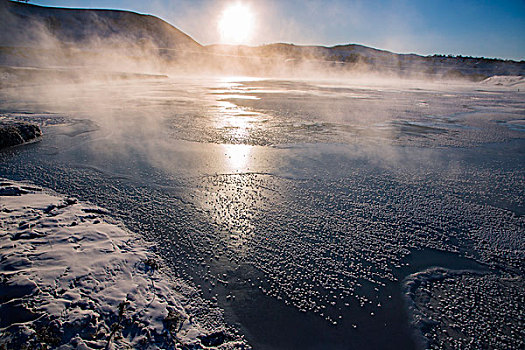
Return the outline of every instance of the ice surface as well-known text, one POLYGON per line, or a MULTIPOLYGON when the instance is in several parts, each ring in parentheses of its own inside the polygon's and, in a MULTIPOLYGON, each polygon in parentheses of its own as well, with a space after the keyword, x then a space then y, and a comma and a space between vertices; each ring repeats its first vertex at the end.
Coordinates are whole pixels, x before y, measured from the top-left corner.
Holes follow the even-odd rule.
POLYGON ((405 287, 414 323, 422 337, 423 347, 431 349, 452 348, 456 349, 465 348, 522 349, 525 345, 525 308, 525 285, 522 275, 505 274, 501 275, 435 268, 417 273, 408 277, 405 282, 405 287))
POLYGON ((0 215, 2 226, 0 249, 2 257, 0 268, 2 297, 0 307, 1 332, 0 341, 9 348, 46 346, 66 348, 175 348, 179 346, 201 347, 213 340, 218 348, 244 348, 245 343, 222 324, 220 312, 206 305, 195 289, 183 281, 169 276, 170 272, 140 237, 108 219, 104 210, 21 183, 2 180, 0 188, 0 215), (206 315, 199 320, 198 313, 206 315))
MULTIPOLYGON (((485 84, 429 84, 421 81, 399 82, 296 81, 249 79, 181 79, 159 81, 53 86, 34 94, 30 88, 2 90, 4 114, 41 124, 47 136, 39 144, 0 153, 0 174, 11 179, 24 179, 98 204, 157 247, 160 255, 186 280, 193 279, 204 298, 223 307, 228 324, 237 324, 255 347, 262 348, 415 348, 402 292, 404 277, 435 266, 464 270, 461 260, 453 267, 454 256, 469 259, 465 265, 484 264, 492 277, 523 275, 525 201, 523 144, 525 134, 516 127, 523 120, 525 104, 516 87, 485 84)), ((506 283, 519 290, 519 280, 511 278, 506 283)))

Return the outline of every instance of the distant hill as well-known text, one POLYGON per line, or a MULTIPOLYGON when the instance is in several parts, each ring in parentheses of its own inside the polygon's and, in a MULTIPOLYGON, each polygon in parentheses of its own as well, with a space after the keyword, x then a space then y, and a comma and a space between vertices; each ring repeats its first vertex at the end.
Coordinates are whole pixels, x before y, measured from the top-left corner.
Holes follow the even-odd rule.
POLYGON ((4 0, 0 0, 0 46, 18 47, 23 46, 44 48, 57 43, 64 45, 96 47, 96 45, 117 47, 135 46, 189 50, 194 49, 200 49, 201 45, 184 33, 166 22, 154 16, 119 10, 71 9, 46 7, 4 0))
POLYGON ((525 75, 525 61, 518 62, 509 60, 440 55, 424 56, 413 54, 399 54, 355 44, 339 45, 331 47, 317 46, 302 46, 291 44, 277 43, 255 47, 224 45, 209 45, 204 48, 209 54, 236 57, 244 57, 249 60, 259 59, 274 61, 283 61, 291 67, 314 63, 321 67, 336 68, 383 72, 388 72, 407 76, 417 74, 449 78, 466 78, 476 80, 481 80, 487 77, 497 75, 525 75))

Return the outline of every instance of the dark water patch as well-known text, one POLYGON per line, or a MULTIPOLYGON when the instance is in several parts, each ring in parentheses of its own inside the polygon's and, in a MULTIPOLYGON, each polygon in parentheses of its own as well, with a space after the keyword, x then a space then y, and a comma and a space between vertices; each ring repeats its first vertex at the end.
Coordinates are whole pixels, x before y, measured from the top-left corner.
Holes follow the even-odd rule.
POLYGON ((453 270, 469 270, 481 272, 488 271, 488 267, 470 258, 465 257, 457 253, 428 248, 413 251, 402 260, 403 266, 396 271, 397 276, 401 279, 409 275, 434 267, 438 267, 453 270))
POLYGON ((334 317, 335 324, 325 321, 326 314, 331 310, 324 310, 324 317, 318 312, 303 312, 280 299, 264 294, 264 283, 256 278, 258 274, 249 267, 241 268, 228 279, 228 286, 217 284, 212 293, 216 295, 220 306, 225 309, 227 321, 238 325, 249 341, 256 349, 387 349, 393 344, 397 347, 405 349, 415 349, 416 345, 412 339, 412 334, 408 324, 407 314, 404 310, 404 300, 399 292, 399 287, 392 285, 387 286, 369 303, 363 306, 354 298, 347 298, 343 309, 333 308, 342 318, 334 317), (376 336, 381 334, 388 334, 388 336, 376 336), (248 276, 254 279, 247 281, 248 276))

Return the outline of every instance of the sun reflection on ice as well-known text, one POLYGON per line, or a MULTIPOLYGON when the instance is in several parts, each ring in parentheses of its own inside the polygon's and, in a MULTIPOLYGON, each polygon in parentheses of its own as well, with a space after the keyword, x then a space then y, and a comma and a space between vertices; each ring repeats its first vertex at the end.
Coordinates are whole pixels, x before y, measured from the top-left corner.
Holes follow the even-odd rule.
POLYGON ((259 99, 259 97, 252 95, 250 89, 239 82, 240 80, 245 81, 249 81, 253 79, 244 77, 225 77, 220 80, 218 85, 212 94, 219 96, 216 100, 212 109, 213 121, 216 130, 218 130, 223 143, 244 144, 251 144, 253 133, 261 125, 260 121, 262 114, 252 111, 247 108, 241 107, 235 104, 235 100, 242 99, 259 99))
POLYGON ((217 112, 215 120, 215 125, 217 129, 222 131, 224 141, 236 144, 249 143, 250 133, 258 119, 259 114, 245 110, 228 101, 217 101, 217 112))
POLYGON ((227 165, 229 169, 232 173, 244 173, 250 171, 251 155, 252 150, 254 146, 247 145, 243 145, 223 144, 222 146, 224 150, 225 160, 225 165, 227 165))

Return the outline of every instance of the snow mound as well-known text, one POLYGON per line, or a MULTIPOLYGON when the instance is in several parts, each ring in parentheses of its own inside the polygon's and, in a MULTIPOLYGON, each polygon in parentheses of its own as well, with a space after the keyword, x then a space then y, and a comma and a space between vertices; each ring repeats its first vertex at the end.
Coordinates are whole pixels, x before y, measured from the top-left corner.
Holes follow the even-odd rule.
POLYGON ((481 84, 501 86, 510 87, 521 87, 525 88, 525 77, 523 76, 500 76, 496 75, 488 78, 482 81, 481 84))
POLYGON ((149 349, 164 348, 246 348, 244 341, 224 325, 219 310, 210 308, 198 295, 195 289, 183 281, 169 277, 158 258, 138 236, 111 222, 105 210, 80 203, 76 199, 60 197, 36 187, 0 179, 0 341, 1 347, 16 348, 24 345, 30 348, 145 348, 149 349), (195 314, 205 314, 206 322, 196 320, 195 314))

